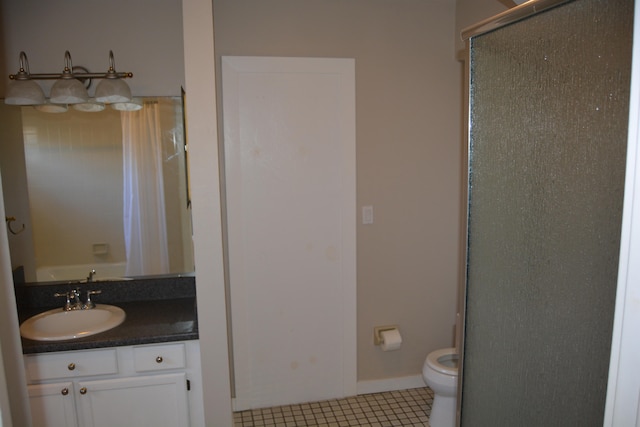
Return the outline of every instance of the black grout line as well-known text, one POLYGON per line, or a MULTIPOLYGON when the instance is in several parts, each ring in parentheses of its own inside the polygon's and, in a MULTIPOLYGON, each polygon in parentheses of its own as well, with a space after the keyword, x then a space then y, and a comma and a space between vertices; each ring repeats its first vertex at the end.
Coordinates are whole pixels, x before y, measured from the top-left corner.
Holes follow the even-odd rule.
POLYGON ((381 427, 394 427, 427 426, 433 400, 433 393, 428 387, 363 395, 347 398, 260 409, 248 410, 234 413, 234 427, 354 427, 358 426, 381 427))

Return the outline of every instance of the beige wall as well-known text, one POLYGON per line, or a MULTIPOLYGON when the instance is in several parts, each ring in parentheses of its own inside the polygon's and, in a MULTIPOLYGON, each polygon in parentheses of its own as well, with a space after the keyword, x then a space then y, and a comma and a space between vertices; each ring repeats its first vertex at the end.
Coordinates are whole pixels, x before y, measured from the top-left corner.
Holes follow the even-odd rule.
POLYGON ((9 106, 2 103, 0 107, 0 138, 2 142, 0 146, 0 173, 5 177, 3 190, 4 194, 4 206, 7 216, 17 218, 12 227, 15 230, 19 230, 23 224, 29 224, 19 235, 8 234, 11 253, 11 264, 12 268, 23 264, 28 281, 35 281, 35 255, 32 236, 32 230, 28 220, 30 214, 28 202, 27 180, 23 139, 21 110, 13 106, 9 106))
MULTIPOLYGON (((109 49, 114 51, 116 70, 132 72, 135 76, 127 81, 135 96, 181 96, 180 88, 184 83, 184 73, 181 0, 137 0, 133 1, 69 0, 42 1, 38 0, 3 0, 0 5, 2 46, 0 50, 4 55, 0 68, 4 75, 18 72, 19 51, 27 52, 31 73, 61 72, 64 66, 64 51, 70 51, 74 65, 83 66, 94 72, 107 72, 109 49)), ((4 88, 9 80, 3 77, 0 81, 0 95, 4 96, 4 88)), ((91 94, 97 83, 89 90, 91 94)))
MULTIPOLYGON (((0 231, 0 353, 0 381, 6 382, 6 389, 4 384, 0 384, 0 409, 3 413, 0 419, 0 424, 7 427, 18 426, 28 426, 31 422, 27 401, 26 375, 24 369, 23 361, 21 357, 21 346, 18 331, 18 321, 11 275, 10 261, 8 255, 8 233, 4 226, 0 231)), ((0 201, 3 197, 2 186, 2 180, 0 177, 0 201)), ((0 216, 6 214, 4 206, 0 205, 0 216)))
POLYGON ((452 345, 456 308, 456 289, 458 277, 458 252, 461 137, 460 133, 461 69, 454 57, 454 39, 450 36, 455 24, 455 6, 454 2, 402 0, 391 2, 380 0, 325 1, 313 0, 302 2, 287 0, 253 1, 214 0, 214 24, 217 55, 307 56, 312 57, 353 57, 356 61, 357 183, 358 213, 362 205, 374 205, 374 225, 357 225, 358 314, 358 381, 419 374, 428 351, 452 345), (373 326, 398 323, 404 340, 401 350, 385 353, 373 345, 373 326))
MULTIPOLYGON (((295 1, 251 1, 214 0, 217 55, 343 56, 356 58, 357 98, 357 128, 358 206, 374 205, 375 224, 358 228, 358 326, 359 380, 419 374, 426 353, 452 343, 457 275, 461 137, 460 132, 460 66, 453 60, 461 28, 506 9, 498 0, 457 0, 457 11, 452 2, 407 0, 295 1), (372 345, 372 326, 398 322, 406 340, 402 350, 384 354, 372 345)), ((171 0, 162 4, 178 5, 177 11, 168 13, 153 0, 128 2, 123 15, 120 7, 111 7, 97 19, 79 20, 87 25, 78 33, 63 25, 50 32, 26 27, 14 28, 3 23, 4 72, 16 72, 18 50, 28 51, 33 72, 49 71, 49 64, 60 62, 64 49, 70 49, 77 64, 98 69, 105 59, 98 51, 114 49, 118 68, 136 73, 131 85, 135 94, 177 94, 183 75, 181 27, 175 28, 170 17, 181 23, 179 0, 171 0), (111 23, 153 9, 153 21, 147 12, 143 21, 119 25, 111 23), (109 34, 109 37, 88 37, 93 34, 109 34), (104 24, 109 30, 98 30, 104 24)), ((17 8, 16 15, 38 16, 44 21, 55 12, 45 3, 33 0, 11 0, 3 2, 3 19, 11 17, 6 7, 17 8)), ((74 4, 70 16, 93 16, 104 2, 57 0, 55 6, 74 4)), ((193 113, 193 127, 208 127, 197 113, 193 113)), ((193 182, 195 195, 204 193, 203 183, 193 182)), ((207 241, 209 235, 195 238, 207 241)))
MULTIPOLYGON (((145 0, 110 2, 108 7, 104 7, 104 2, 96 0, 78 2, 74 0, 57 0, 53 2, 43 2, 36 0, 7 0, 2 2, 0 10, 1 34, 0 53, 4 54, 0 66, 4 75, 17 72, 19 51, 25 51, 28 57, 31 73, 38 73, 63 71, 65 49, 70 51, 74 65, 81 65, 94 72, 107 71, 109 50, 114 50, 116 70, 133 72, 134 78, 126 80, 135 96, 180 96, 184 80, 183 40, 181 0, 145 0), (149 10, 153 10, 153 19, 149 19, 149 10), (92 15, 96 19, 86 19, 92 15)), ((21 243, 32 240, 30 234, 33 224, 29 224, 28 206, 20 200, 26 193, 22 184, 17 191, 5 181, 5 192, 10 203, 7 207, 16 218, 26 218, 27 232, 12 240, 13 267, 25 264, 29 281, 35 281, 32 245, 21 243), (19 251, 22 259, 15 259, 19 251)), ((123 242, 92 236, 91 242, 108 241, 115 252, 109 262, 114 262, 122 258, 123 242)), ((4 176, 17 176, 20 164, 8 164, 6 158, 2 165, 4 176)), ((98 168, 94 160, 88 159, 75 167, 98 168)), ((16 139, 10 148, 18 150, 22 144, 14 131, 10 136, 16 139)), ((9 79, 0 79, 0 97, 4 97, 4 90, 9 79)), ((90 246, 82 245, 89 249, 84 255, 88 263, 93 262, 90 246)), ((10 128, 2 126, 0 132, 7 136, 10 128)), ((62 260, 48 259, 42 262, 57 264, 62 260)), ((98 84, 95 80, 89 90, 90 95, 98 84)), ((43 86, 48 87, 52 81, 43 81, 43 86)), ((1 150, 6 154, 7 145, 1 150)))

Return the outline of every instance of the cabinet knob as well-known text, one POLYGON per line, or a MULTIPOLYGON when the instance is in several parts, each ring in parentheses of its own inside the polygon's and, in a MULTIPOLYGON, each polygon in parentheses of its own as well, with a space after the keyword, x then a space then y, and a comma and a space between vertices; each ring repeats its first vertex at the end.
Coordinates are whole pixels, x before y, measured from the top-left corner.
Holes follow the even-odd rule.
POLYGON ((72 371, 75 370, 76 366, 74 363, 70 363, 68 366, 68 370, 72 371))
POLYGON ((163 361, 163 357, 161 356, 157 356, 155 360, 156 360, 157 363, 162 363, 163 361))
POLYGON ((69 391, 68 388, 64 388, 61 390, 61 394, 64 396, 68 395, 69 391))
POLYGON ((87 392, 87 388, 85 387, 83 387, 79 390, 80 394, 85 395, 87 392))

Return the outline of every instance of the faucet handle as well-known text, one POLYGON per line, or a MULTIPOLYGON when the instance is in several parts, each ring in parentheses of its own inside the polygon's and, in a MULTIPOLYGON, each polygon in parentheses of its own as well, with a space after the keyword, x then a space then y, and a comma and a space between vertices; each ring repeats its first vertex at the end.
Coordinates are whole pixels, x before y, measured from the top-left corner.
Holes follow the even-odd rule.
POLYGON ((86 297, 86 301, 83 308, 86 309, 90 309, 95 308, 95 304, 91 299, 91 295, 95 295, 100 294, 103 292, 100 290, 87 290, 86 297))
POLYGON ((65 297, 66 299, 65 305, 63 309, 66 311, 70 311, 71 309, 71 301, 70 303, 71 293, 69 292, 65 292, 67 293, 56 293, 55 292, 54 297, 65 297))

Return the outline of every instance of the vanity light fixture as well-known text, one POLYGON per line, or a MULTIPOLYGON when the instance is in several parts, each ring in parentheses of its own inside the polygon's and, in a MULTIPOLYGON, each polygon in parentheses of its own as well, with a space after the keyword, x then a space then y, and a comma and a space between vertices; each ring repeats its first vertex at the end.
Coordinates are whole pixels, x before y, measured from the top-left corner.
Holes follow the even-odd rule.
POLYGON ((143 108, 143 104, 141 100, 137 98, 133 98, 129 101, 123 102, 118 102, 111 104, 112 108, 119 111, 137 111, 143 108))
POLYGON ((70 53, 66 50, 65 55, 65 63, 63 71, 58 77, 51 89, 49 99, 52 104, 75 104, 85 102, 87 101, 89 97, 86 89, 83 83, 78 79, 73 71, 73 67, 70 53))
POLYGON ((126 82, 120 78, 119 74, 115 70, 115 63, 113 53, 111 50, 109 56, 109 68, 104 79, 99 82, 96 88, 95 95, 96 101, 109 104, 114 103, 129 102, 132 98, 130 89, 126 82))
POLYGON ((44 104, 46 100, 42 89, 32 78, 29 69, 28 60, 24 52, 20 52, 19 61, 19 70, 17 74, 8 76, 12 80, 8 85, 5 103, 12 105, 33 105, 44 104))
POLYGON ((39 111, 46 113, 63 113, 68 111, 68 106, 65 104, 55 104, 51 103, 47 100, 42 104, 34 105, 34 108, 39 111))
MULTIPOLYGON (((93 73, 86 71, 77 71, 78 69, 87 70, 80 67, 73 67, 70 53, 66 50, 63 73, 50 73, 30 74, 28 60, 25 52, 20 52, 18 73, 9 75, 11 81, 8 87, 5 103, 11 105, 46 105, 47 101, 41 87, 34 80, 57 80, 52 87, 49 102, 51 104, 77 104, 96 103, 90 100, 86 88, 83 82, 89 79, 103 79, 96 89, 96 102, 103 103, 128 102, 132 99, 129 86, 121 79, 134 77, 131 72, 116 72, 114 62, 113 52, 109 51, 109 70, 104 73, 93 73)), ((87 107, 84 111, 95 109, 87 107)))
POLYGON ((95 98, 91 98, 87 101, 82 103, 74 104, 73 107, 75 110, 83 112, 99 112, 104 110, 105 106, 103 103, 97 102, 95 98))

